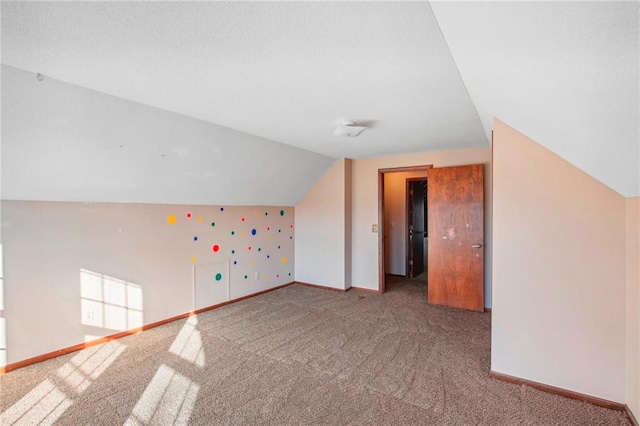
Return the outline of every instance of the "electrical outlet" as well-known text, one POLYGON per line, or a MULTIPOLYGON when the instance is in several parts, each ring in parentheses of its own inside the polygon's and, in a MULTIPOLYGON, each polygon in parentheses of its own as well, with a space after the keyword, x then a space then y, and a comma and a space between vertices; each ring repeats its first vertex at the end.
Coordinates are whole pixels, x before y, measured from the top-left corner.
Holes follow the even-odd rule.
POLYGON ((377 233, 378 231, 378 224, 372 224, 372 233, 377 233))

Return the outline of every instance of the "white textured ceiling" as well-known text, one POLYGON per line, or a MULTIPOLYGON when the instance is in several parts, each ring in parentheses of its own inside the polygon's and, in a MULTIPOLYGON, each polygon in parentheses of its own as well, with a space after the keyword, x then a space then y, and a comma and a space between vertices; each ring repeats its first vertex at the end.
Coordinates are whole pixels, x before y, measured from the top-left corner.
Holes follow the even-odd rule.
POLYGON ((480 3, 432 2, 433 10, 486 131, 490 135, 494 116, 519 130, 625 196, 640 195, 639 48, 639 2, 484 2, 480 3))
POLYGON ((2 63, 117 96, 169 110, 330 156, 357 158, 393 153, 453 148, 487 144, 493 115, 509 123, 625 195, 639 195, 638 110, 638 3, 473 2, 469 3, 377 2, 2 2, 2 63), (335 138, 332 129, 343 119, 366 122, 372 127, 356 139, 335 138))

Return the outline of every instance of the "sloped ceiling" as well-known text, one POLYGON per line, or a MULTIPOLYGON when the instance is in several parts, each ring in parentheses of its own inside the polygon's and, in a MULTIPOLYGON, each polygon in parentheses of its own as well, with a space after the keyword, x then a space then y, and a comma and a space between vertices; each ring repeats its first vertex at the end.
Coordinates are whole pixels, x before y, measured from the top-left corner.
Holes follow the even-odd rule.
POLYGON ((380 2, 2 2, 2 60, 5 64, 113 95, 333 157, 360 158, 388 154, 488 145, 493 115, 509 123, 626 196, 639 194, 638 103, 638 3, 474 2, 470 3, 380 2), (358 139, 335 138, 332 129, 347 118, 371 126, 358 139))
POLYGON ((640 195, 639 26, 639 1, 629 2, 433 2, 432 7, 487 134, 491 131, 494 116, 511 125, 625 196, 640 195))

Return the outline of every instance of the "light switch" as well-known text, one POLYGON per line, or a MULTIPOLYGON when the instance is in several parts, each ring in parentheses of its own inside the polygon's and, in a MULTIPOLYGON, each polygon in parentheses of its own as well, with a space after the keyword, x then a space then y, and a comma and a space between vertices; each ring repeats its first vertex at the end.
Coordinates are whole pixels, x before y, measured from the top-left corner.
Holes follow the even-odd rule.
POLYGON ((377 233, 378 231, 378 224, 372 224, 372 231, 373 233, 377 233))

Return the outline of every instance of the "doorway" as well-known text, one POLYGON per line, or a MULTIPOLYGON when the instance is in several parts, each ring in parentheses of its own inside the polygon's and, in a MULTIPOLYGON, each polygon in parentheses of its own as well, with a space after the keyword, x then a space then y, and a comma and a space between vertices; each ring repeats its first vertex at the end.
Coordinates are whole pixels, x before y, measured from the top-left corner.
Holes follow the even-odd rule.
POLYGON ((405 231, 407 244, 406 245, 406 277, 423 281, 427 281, 427 270, 428 266, 427 259, 428 240, 427 225, 427 182, 426 178, 406 178, 406 207, 407 217, 405 231))
MULTIPOLYGON (((425 180, 431 165, 392 168, 379 170, 379 189, 378 193, 379 207, 379 227, 378 231, 379 251, 379 284, 378 291, 381 293, 386 291, 386 277, 389 276, 398 279, 406 279, 410 272, 408 263, 409 249, 409 226, 412 221, 408 219, 409 210, 407 193, 409 184, 408 179, 413 179, 418 181, 425 180)), ((422 265, 427 265, 425 259, 422 265)), ((415 231, 424 231, 419 229, 415 231)))

